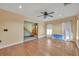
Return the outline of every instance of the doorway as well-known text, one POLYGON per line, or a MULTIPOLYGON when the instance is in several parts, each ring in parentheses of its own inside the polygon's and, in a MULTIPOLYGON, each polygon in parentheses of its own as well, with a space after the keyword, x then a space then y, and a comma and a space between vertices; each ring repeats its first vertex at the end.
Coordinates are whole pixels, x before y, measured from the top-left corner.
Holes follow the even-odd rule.
POLYGON ((29 21, 24 21, 24 40, 27 40, 25 41, 30 40, 37 39, 38 37, 38 23, 28 22, 29 21))

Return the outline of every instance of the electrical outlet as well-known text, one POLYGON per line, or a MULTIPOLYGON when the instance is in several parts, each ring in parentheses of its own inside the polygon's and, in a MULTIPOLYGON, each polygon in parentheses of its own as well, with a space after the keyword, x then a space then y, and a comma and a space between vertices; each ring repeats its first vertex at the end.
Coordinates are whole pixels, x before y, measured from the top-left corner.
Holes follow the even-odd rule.
POLYGON ((4 29, 5 32, 9 31, 7 30, 9 29, 4 29))

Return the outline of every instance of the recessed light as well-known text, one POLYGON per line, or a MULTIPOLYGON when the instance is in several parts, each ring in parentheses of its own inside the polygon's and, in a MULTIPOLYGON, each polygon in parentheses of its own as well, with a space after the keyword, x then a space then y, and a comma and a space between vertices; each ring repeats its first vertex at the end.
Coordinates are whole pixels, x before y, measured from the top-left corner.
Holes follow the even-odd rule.
POLYGON ((20 10, 22 7, 22 5, 19 5, 20 10))

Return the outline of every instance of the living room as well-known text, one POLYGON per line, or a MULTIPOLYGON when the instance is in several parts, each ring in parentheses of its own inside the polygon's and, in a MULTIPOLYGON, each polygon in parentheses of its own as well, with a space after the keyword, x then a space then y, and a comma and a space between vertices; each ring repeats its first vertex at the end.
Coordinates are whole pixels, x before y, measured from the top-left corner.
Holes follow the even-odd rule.
POLYGON ((57 55, 79 55, 79 49, 78 51, 79 45, 79 25, 78 27, 79 21, 79 3, 49 3, 39 3, 35 4, 31 3, 27 4, 29 3, 16 3, 12 4, 14 3, 6 4, 8 3, 2 3, 4 4, 0 4, 0 55, 33 55, 31 56, 36 55, 42 55, 40 56, 45 55, 45 56, 48 55, 52 55, 50 56, 57 55), (68 50, 69 49, 71 50, 68 50), (53 51, 55 52, 52 52, 53 51), (59 53, 60 52, 62 53, 59 53))

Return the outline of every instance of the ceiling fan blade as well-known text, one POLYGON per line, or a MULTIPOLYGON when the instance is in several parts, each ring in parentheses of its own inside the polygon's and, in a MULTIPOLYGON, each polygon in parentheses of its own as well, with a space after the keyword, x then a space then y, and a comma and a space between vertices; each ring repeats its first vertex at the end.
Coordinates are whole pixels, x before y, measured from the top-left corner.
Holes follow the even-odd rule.
POLYGON ((72 3, 64 3, 64 6, 71 4, 72 3))
POLYGON ((44 12, 39 12, 42 14, 44 14, 44 12))
POLYGON ((50 17, 54 17, 52 15, 48 15, 50 17))
POLYGON ((36 17, 39 17, 44 16, 42 15, 38 16, 36 17))
POLYGON ((47 13, 49 14, 53 14, 55 12, 49 12, 51 13, 47 13))

